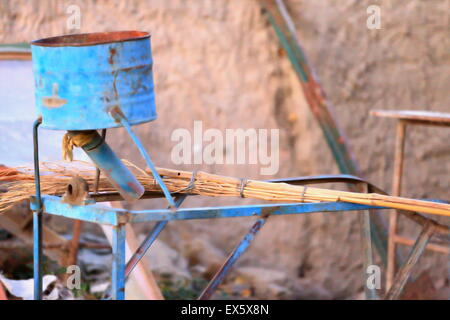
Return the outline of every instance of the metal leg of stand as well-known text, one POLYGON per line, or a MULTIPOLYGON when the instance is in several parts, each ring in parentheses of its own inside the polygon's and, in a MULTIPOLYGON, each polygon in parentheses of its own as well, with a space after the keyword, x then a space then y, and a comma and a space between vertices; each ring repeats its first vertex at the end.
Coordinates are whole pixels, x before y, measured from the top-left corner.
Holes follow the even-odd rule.
POLYGON ((34 300, 42 300, 42 256, 42 202, 40 188, 39 161, 38 134, 38 128, 41 123, 41 119, 37 119, 33 125, 33 136, 34 158, 35 187, 36 191, 36 199, 38 203, 38 207, 36 211, 33 212, 33 265, 34 287, 34 300))
POLYGON ((112 276, 112 300, 125 300, 125 261, 126 246, 125 225, 120 225, 113 228, 113 232, 112 249, 113 253, 112 276))

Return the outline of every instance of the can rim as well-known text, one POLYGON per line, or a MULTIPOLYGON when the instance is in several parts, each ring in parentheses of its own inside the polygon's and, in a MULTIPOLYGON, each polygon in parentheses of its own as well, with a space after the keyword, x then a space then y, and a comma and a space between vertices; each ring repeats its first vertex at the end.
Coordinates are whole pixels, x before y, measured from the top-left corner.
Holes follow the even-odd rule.
POLYGON ((30 44, 35 46, 54 47, 61 47, 72 46, 76 47, 83 46, 90 46, 103 44, 138 40, 145 39, 150 37, 150 33, 142 31, 130 30, 132 31, 123 31, 101 32, 89 33, 71 34, 52 37, 44 38, 32 41, 30 44))

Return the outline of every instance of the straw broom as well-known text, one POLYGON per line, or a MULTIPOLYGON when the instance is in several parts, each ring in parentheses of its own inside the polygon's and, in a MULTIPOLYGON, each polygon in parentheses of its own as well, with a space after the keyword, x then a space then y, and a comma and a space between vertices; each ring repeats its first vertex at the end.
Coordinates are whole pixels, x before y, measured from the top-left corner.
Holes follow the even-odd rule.
MULTIPOLYGON (((441 203, 397 197, 383 195, 375 193, 360 193, 326 189, 303 186, 296 186, 283 183, 274 183, 252 180, 248 180, 243 189, 242 197, 272 201, 283 202, 345 202, 384 207, 446 216, 450 216, 450 205, 441 203)), ((240 188, 242 185, 242 179, 221 176, 202 172, 196 174, 197 179, 194 185, 193 193, 210 196, 240 196, 240 188)), ((174 170, 159 168, 158 171, 161 175, 184 181, 189 181, 192 176, 191 172, 174 170)))
MULTIPOLYGON (((441 203, 390 196, 373 193, 360 193, 303 186, 296 186, 283 183, 273 183, 254 180, 249 180, 212 174, 204 172, 192 172, 158 168, 159 173, 171 193, 186 193, 217 197, 241 197, 280 202, 343 202, 377 206, 444 216, 450 216, 450 205, 441 203)), ((41 190, 42 194, 60 195, 64 194, 68 183, 74 175, 78 175, 86 180, 89 185, 93 185, 95 179, 94 168, 91 164, 75 161, 76 166, 55 162, 41 164, 41 190)), ((33 170, 23 167, 19 168, 0 170, 0 182, 4 181, 7 190, 0 195, 0 213, 4 212, 18 202, 27 199, 35 193, 33 170)), ((139 168, 130 162, 123 160, 126 165, 136 171, 136 177, 144 187, 146 191, 161 192, 160 187, 150 173, 139 168)), ((112 192, 116 191, 103 176, 99 182, 99 192, 112 192)))

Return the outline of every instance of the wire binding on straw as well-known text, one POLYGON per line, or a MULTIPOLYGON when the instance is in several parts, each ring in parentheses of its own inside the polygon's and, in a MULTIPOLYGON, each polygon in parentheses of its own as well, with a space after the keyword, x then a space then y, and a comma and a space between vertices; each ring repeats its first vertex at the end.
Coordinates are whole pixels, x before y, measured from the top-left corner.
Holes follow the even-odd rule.
POLYGON ((244 195, 244 190, 248 182, 248 180, 244 178, 241 178, 240 181, 239 193, 241 198, 242 198, 246 197, 244 195))
POLYGON ((303 189, 301 196, 301 202, 304 203, 306 190, 307 190, 307 186, 304 186, 303 189))
POLYGON ((188 185, 184 188, 179 191, 179 192, 190 191, 194 189, 195 187, 195 183, 196 177, 198 170, 194 170, 192 173, 190 181, 188 185))

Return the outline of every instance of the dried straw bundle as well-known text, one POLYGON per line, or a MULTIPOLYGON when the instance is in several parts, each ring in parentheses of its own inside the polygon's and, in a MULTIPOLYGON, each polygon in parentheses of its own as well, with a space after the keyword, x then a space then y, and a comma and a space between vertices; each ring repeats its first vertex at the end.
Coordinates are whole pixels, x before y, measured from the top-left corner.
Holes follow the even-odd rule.
MULTIPOLYGON (((188 193, 216 197, 221 196, 250 198, 280 202, 345 202, 378 206, 445 216, 450 216, 450 205, 446 204, 405 198, 388 196, 374 193, 368 194, 301 186, 296 186, 283 183, 274 183, 228 177, 202 172, 192 172, 158 168, 158 172, 162 176, 165 183, 171 193, 188 193)), ((42 163, 41 187, 43 194, 62 195, 65 191, 68 182, 73 176, 78 175, 85 179, 89 185, 93 185, 95 180, 94 167, 88 163, 77 161, 70 163, 42 163)), ((7 191, 0 195, 0 214, 18 202, 27 199, 35 193, 33 170, 23 167, 0 171, 0 182, 6 182, 7 191)), ((157 192, 161 191, 151 174, 124 160, 127 165, 135 170, 137 178, 147 191, 157 192)), ((115 191, 111 184, 103 176, 99 182, 99 192, 111 192, 115 191)))

